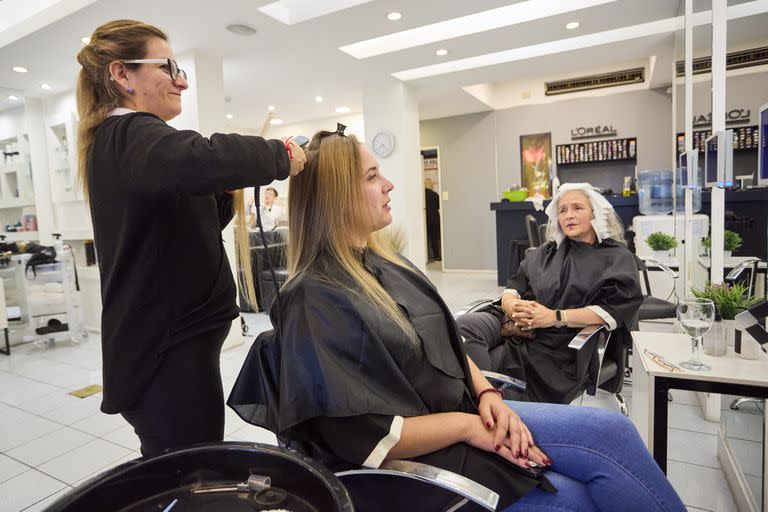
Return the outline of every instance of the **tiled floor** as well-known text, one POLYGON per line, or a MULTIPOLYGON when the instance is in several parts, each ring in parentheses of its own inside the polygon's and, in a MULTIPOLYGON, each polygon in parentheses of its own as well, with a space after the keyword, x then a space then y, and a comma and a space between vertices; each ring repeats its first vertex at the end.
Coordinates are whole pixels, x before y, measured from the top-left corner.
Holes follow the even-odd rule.
MULTIPOLYGON (((104 415, 99 411, 100 395, 80 399, 67 395, 69 391, 91 384, 101 384, 99 338, 92 336, 79 344, 64 342, 51 346, 29 344, 15 348, 11 357, 0 355, 0 504, 0 512, 39 511, 77 484, 115 465, 139 456, 139 443, 131 427, 119 416, 104 415)), ((703 420, 693 396, 685 392, 676 392, 670 408, 670 479, 691 511, 731 511, 736 509, 722 474, 716 454, 716 435, 719 426, 703 420)), ((428 273, 453 311, 477 298, 498 296, 501 289, 495 284, 495 273, 441 273, 438 266, 431 265, 428 273)), ((231 410, 226 411, 225 435, 227 439, 265 442, 275 442, 272 434, 243 422, 231 410)), ((221 365, 225 395, 230 390, 253 338, 246 338, 246 343, 221 354, 221 365)), ((269 327, 267 315, 246 315, 251 334, 256 334, 269 327)), ((585 405, 615 408, 611 397, 599 395, 585 400, 585 405)), ((744 443, 754 442, 750 425, 739 425, 744 443)), ((747 450, 753 445, 744 444, 739 448, 747 450)))

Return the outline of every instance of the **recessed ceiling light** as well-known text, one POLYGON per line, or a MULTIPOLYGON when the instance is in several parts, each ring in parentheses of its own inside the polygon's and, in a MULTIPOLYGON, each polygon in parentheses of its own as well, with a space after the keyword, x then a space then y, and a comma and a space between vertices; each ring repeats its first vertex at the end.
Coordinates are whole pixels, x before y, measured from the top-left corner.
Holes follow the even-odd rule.
POLYGON ((27 73, 28 71, 28 69, 20 66, 15 66, 11 69, 15 72, 20 73, 27 73))
POLYGON ((340 106, 335 109, 335 112, 341 114, 348 113, 351 111, 350 107, 346 106, 340 106))
POLYGON ((338 47, 340 50, 359 59, 371 57, 482 32, 529 22, 575 11, 594 7, 616 1, 617 0, 570 0, 566 2, 554 2, 550 0, 525 0, 505 6, 418 27, 338 47))
POLYGON ((234 118, 233 114, 229 113, 228 113, 225 115, 226 119, 230 120, 234 118))
POLYGON ((274 118, 270 120, 270 124, 273 125, 281 125, 285 122, 281 119, 277 118, 274 118))
POLYGON ((439 56, 444 56, 448 54, 448 51, 445 49, 439 49, 436 51, 436 55, 439 56))
POLYGON ((580 23, 576 21, 574 21, 566 24, 566 29, 571 30, 578 28, 580 25, 580 23))
POLYGON ((83 37, 82 39, 81 37, 81 42, 86 45, 90 43, 91 39, 90 37, 83 37))
POLYGON ((8 95, 8 99, 14 101, 18 101, 19 98, 18 97, 14 95, 10 95, 9 97, 8 95))
POLYGON ((269 105, 268 108, 269 111, 272 112, 275 110, 275 106, 273 105, 269 105))
POLYGON ((392 12, 387 15, 387 19, 391 21, 396 21, 401 19, 402 18, 402 14, 399 12, 392 12))
POLYGON ((236 23, 234 24, 230 24, 226 26, 227 30, 234 34, 242 36, 250 36, 254 35, 259 31, 254 27, 244 23, 236 23))
POLYGON ((318 103, 322 103, 324 100, 325 99, 321 96, 317 96, 316 95, 315 100, 318 103))
POLYGON ((50 90, 51 88, 50 84, 44 83, 42 85, 41 83, 41 88, 45 90, 50 90))

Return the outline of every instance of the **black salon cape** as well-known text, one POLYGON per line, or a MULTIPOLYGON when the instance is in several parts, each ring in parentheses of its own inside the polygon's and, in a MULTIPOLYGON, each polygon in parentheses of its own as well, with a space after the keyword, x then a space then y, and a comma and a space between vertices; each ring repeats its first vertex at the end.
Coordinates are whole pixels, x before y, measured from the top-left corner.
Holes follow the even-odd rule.
MULTIPOLYGON (((522 298, 531 299, 553 310, 581 308, 588 306, 599 306, 614 318, 618 329, 635 329, 637 312, 642 301, 638 270, 634 257, 626 247, 611 239, 595 244, 576 242, 566 238, 559 247, 553 242, 540 246, 523 260, 518 271, 507 283, 507 288, 517 290, 522 298)), ((540 402, 569 403, 584 391, 586 376, 576 376, 576 350, 566 347, 581 328, 551 328, 536 329, 535 339, 499 338, 490 351, 492 366, 500 372, 527 381, 527 387, 522 399, 540 402)))
MULTIPOLYGON (((357 286, 341 276, 324 257, 316 266, 318 270, 298 276, 281 291, 280 306, 274 305, 270 316, 280 335, 280 361, 266 353, 257 341, 252 347, 227 403, 245 420, 277 433, 283 443, 323 462, 335 471, 360 466, 379 442, 386 435, 395 416, 409 417, 450 411, 476 413, 475 397, 465 354, 452 315, 432 284, 415 268, 405 269, 369 252, 363 257, 365 265, 408 316, 418 335, 418 343, 414 343, 357 291, 357 286), (339 279, 344 285, 330 284, 323 274, 339 279), (279 366, 279 378, 276 382, 269 377, 279 366)), ((554 488, 546 478, 533 479, 516 471, 512 465, 495 454, 459 443, 413 460, 465 475, 500 494, 500 510, 537 486, 552 492, 554 488)))
POLYGON ((290 159, 281 141, 248 136, 215 134, 207 138, 192 130, 176 130, 152 114, 138 112, 107 118, 98 126, 88 162, 88 186, 101 283, 102 307, 103 412, 112 414, 130 409, 141 397, 171 347, 230 324, 239 314, 236 298, 236 287, 225 251, 221 233, 234 215, 233 198, 224 192, 287 178, 290 171, 290 159))

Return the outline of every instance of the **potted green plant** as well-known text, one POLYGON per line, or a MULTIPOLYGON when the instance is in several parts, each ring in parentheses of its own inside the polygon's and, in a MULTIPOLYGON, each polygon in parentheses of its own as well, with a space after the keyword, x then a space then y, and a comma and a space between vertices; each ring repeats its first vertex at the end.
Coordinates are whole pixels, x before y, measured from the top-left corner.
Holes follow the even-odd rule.
POLYGON ((677 247, 677 240, 672 236, 663 232, 653 232, 646 239, 648 246, 653 250, 656 257, 663 260, 672 257, 671 250, 677 247))
POLYGON ((743 283, 727 284, 715 284, 707 283, 703 290, 692 288, 691 292, 696 298, 709 299, 714 303, 716 311, 716 319, 717 329, 714 325, 709 338, 710 343, 704 342, 704 351, 710 355, 725 355, 726 345, 734 345, 736 325, 734 319, 737 314, 760 302, 760 298, 748 296, 747 288, 743 283), (717 343, 722 341, 726 343, 717 343))
MULTIPOLYGON (((724 257, 727 258, 731 257, 733 252, 737 250, 742 246, 743 242, 742 238, 737 232, 729 230, 724 230, 724 257)), ((702 246, 706 248, 711 252, 711 237, 708 236, 702 239, 702 246)))

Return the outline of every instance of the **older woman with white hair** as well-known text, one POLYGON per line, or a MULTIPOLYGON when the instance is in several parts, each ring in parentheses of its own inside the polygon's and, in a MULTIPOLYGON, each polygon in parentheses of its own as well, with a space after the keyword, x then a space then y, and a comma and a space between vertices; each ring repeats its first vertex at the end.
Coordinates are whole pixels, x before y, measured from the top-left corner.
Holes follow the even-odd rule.
POLYGON ((516 274, 508 281, 501 299, 487 308, 459 317, 457 322, 468 354, 481 369, 495 371, 526 380, 528 389, 516 399, 542 402, 569 403, 583 391, 586 377, 576 374, 576 352, 566 346, 583 326, 601 324, 612 330, 633 328, 642 298, 635 258, 626 247, 622 224, 609 202, 586 183, 569 183, 561 186, 546 209, 548 217, 547 242, 525 257, 516 274))

